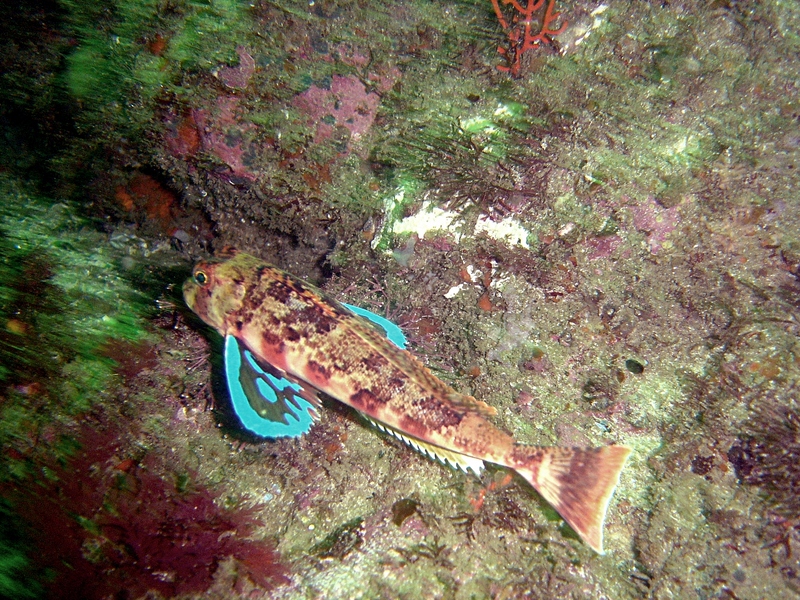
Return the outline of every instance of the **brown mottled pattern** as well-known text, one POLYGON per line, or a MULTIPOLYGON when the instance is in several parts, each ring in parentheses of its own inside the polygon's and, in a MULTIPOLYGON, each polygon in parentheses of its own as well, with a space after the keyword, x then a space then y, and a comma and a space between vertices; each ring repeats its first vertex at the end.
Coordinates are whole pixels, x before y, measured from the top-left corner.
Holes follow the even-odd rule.
POLYGON ((222 333, 237 335, 258 357, 271 358, 278 368, 283 361, 290 374, 317 387, 337 399, 390 426, 426 441, 451 448, 468 455, 500 462, 512 442, 510 436, 486 422, 482 415, 493 415, 495 410, 484 403, 458 393, 436 377, 410 353, 399 349, 360 317, 354 315, 308 283, 298 281, 281 271, 245 254, 238 254, 227 262, 199 264, 194 271, 202 270, 210 281, 197 292, 197 300, 212 289, 213 297, 208 304, 198 302, 193 307, 198 314, 222 333), (213 309, 226 303, 226 312, 213 309), (239 298, 238 303, 231 303, 231 298, 239 298))
POLYGON ((377 411, 385 402, 369 390, 367 389, 360 389, 360 390, 352 394, 349 399, 349 404, 359 410, 368 414, 377 412, 377 411))
POLYGON ((318 382, 324 385, 330 380, 331 372, 329 368, 316 360, 312 359, 308 361, 308 372, 314 374, 313 382, 317 384, 318 382))
POLYGON ((401 433, 460 454, 514 468, 536 488, 595 550, 602 552, 602 524, 607 504, 630 449, 618 446, 595 449, 538 448, 516 445, 511 437, 485 419, 496 412, 490 405, 459 393, 433 375, 412 354, 396 347, 370 325, 306 282, 302 282, 252 256, 240 253, 225 261, 200 262, 194 269, 194 277, 183 286, 187 304, 205 321, 224 335, 234 335, 261 359, 401 433))

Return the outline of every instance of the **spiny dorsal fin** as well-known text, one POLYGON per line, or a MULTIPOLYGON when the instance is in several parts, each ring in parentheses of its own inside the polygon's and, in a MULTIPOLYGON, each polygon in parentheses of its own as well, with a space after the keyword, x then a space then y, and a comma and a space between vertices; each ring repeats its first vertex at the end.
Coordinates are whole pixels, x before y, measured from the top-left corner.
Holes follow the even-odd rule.
POLYGON ((475 412, 483 416, 494 417, 497 413, 497 409, 494 407, 474 398, 475 397, 454 392, 448 396, 448 400, 453 404, 462 408, 468 411, 475 412))
POLYGON ((379 429, 393 436, 407 444, 420 453, 454 468, 458 468, 467 473, 471 470, 471 472, 479 477, 484 467, 484 462, 480 459, 464 455, 423 441, 400 432, 386 425, 368 417, 364 417, 379 429))

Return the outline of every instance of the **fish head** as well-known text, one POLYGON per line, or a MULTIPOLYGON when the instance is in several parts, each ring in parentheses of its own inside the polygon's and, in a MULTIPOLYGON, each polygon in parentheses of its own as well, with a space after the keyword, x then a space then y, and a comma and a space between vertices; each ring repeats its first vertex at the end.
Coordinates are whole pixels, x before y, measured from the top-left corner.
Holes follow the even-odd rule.
POLYGON ((229 334, 237 312, 241 309, 248 286, 253 281, 254 267, 260 263, 255 258, 243 253, 237 253, 233 257, 200 261, 193 267, 192 276, 183 284, 183 294, 186 303, 204 322, 213 327, 223 336, 229 334))

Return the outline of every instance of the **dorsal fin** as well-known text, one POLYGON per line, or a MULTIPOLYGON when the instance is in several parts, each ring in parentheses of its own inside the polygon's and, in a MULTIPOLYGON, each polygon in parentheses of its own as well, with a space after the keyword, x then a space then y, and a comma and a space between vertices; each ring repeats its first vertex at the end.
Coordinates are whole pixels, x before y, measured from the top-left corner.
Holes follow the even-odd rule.
POLYGON ((406 349, 406 339, 401 329, 393 322, 369 310, 353 305, 345 303, 340 303, 346 308, 357 315, 363 317, 378 326, 383 334, 394 344, 401 349, 406 349))

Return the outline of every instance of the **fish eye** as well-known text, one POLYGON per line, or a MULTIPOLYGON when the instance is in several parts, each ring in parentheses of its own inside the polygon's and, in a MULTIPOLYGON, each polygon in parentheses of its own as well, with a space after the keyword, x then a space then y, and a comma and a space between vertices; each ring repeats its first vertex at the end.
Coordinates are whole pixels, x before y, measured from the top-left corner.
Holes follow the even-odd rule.
POLYGON ((194 280, 197 284, 202 286, 206 284, 208 281, 208 277, 205 272, 201 271, 197 271, 194 275, 194 280))

